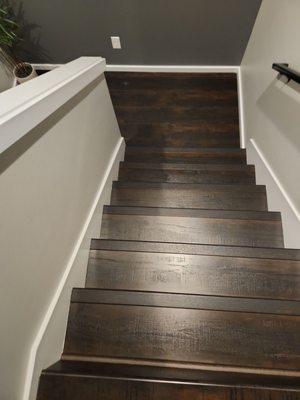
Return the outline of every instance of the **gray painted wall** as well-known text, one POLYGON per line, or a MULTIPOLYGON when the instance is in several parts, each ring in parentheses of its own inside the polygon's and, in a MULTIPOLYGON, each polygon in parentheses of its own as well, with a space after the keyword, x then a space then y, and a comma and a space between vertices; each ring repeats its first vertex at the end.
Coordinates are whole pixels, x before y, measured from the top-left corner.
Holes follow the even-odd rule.
MULTIPOLYGON (((240 64, 262 0, 63 0, 42 1, 38 0, 23 0, 22 4, 24 9, 24 17, 27 24, 31 43, 29 47, 31 54, 26 58, 30 61, 47 61, 57 63, 66 62, 82 55, 100 55, 106 58, 109 64, 212 65, 233 65, 240 64), (123 50, 112 50, 110 40, 111 35, 121 35, 123 50), (32 23, 40 26, 30 28, 32 23)), ((15 4, 20 4, 19 0, 15 0, 15 4)))

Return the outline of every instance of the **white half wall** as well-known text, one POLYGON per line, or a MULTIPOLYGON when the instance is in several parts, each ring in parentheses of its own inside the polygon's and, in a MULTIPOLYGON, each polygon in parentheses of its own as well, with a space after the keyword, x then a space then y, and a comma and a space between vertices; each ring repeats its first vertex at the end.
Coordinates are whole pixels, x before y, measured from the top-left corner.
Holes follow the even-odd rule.
POLYGON ((277 80, 277 74, 272 68, 273 62, 289 63, 292 68, 300 71, 300 55, 299 48, 300 26, 299 22, 300 8, 300 0, 263 0, 262 5, 241 66, 241 74, 244 105, 244 122, 246 146, 249 154, 249 160, 255 162, 258 177, 265 177, 266 181, 260 179, 258 183, 266 183, 268 188, 268 197, 271 208, 283 212, 283 222, 285 233, 286 246, 300 248, 300 228, 299 224, 300 206, 300 85, 294 82, 286 83, 285 79, 277 80), (255 157, 252 139, 259 151, 255 157), (264 170, 266 163, 268 167, 268 175, 264 170))
POLYGON ((103 73, 101 76, 16 143, 0 155, 0 222, 1 263, 0 278, 0 310, 1 318, 0 341, 1 345, 0 374, 0 398, 7 400, 28 399, 33 374, 32 398, 34 398, 39 371, 58 359, 62 348, 71 287, 83 285, 90 236, 99 235, 102 204, 109 201, 110 184, 117 172, 117 165, 123 154, 123 144, 103 73))

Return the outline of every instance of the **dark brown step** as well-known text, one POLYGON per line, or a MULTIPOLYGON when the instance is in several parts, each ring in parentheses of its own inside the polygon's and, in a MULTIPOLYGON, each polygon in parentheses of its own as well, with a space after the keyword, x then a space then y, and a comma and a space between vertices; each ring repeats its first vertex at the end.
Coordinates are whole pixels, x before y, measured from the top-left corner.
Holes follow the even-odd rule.
POLYGON ((183 183, 214 184, 255 184, 255 168, 251 165, 232 165, 194 164, 158 163, 130 163, 120 162, 119 179, 121 181, 133 181, 156 182, 183 183))
POLYGON ((224 366, 235 371, 244 371, 250 369, 254 372, 258 369, 271 370, 278 373, 292 374, 300 368, 300 344, 299 340, 300 317, 296 316, 259 313, 263 304, 251 306, 258 308, 258 312, 243 311, 240 299, 235 300, 235 311, 207 310, 199 308, 201 301, 185 295, 169 295, 166 306, 162 298, 163 294, 150 293, 124 292, 120 298, 120 292, 92 290, 92 299, 86 298, 84 303, 83 296, 91 296, 91 290, 82 289, 71 304, 64 352, 64 356, 73 356, 87 358, 113 358, 165 362, 208 365, 218 368, 224 366), (188 305, 194 300, 193 309, 188 305))
POLYGON ((138 124, 167 123, 171 121, 173 123, 182 122, 191 124, 196 123, 199 125, 215 126, 215 124, 224 124, 228 128, 228 132, 233 125, 234 132, 239 132, 239 118, 237 105, 233 106, 207 106, 204 104, 200 106, 188 106, 166 107, 165 106, 151 107, 146 106, 142 107, 114 106, 118 120, 121 125, 123 124, 140 125, 138 124))
POLYGON ((120 290, 129 290, 152 291, 192 294, 199 294, 211 296, 234 296, 238 297, 295 300, 300 300, 300 261, 229 257, 209 255, 198 255, 169 253, 139 252, 120 250, 91 250, 87 272, 86 287, 120 290))
POLYGON ((38 396, 38 400, 127 400, 167 400, 171 398, 175 400, 202 399, 220 400, 231 399, 264 400, 299 400, 300 394, 299 379, 284 376, 280 377, 240 374, 200 370, 196 371, 179 368, 169 368, 134 365, 72 361, 61 361, 43 371, 40 381, 38 396))
POLYGON ((231 149, 209 148, 184 148, 184 149, 153 147, 134 147, 126 146, 125 161, 130 162, 171 162, 180 163, 225 164, 246 164, 246 153, 244 149, 233 148, 231 149))
POLYGON ((132 91, 137 89, 143 91, 150 89, 151 90, 157 90, 161 91, 167 89, 182 89, 187 90, 188 88, 199 91, 206 90, 217 90, 221 93, 228 90, 230 91, 237 90, 237 74, 225 74, 223 73, 215 74, 175 73, 151 73, 129 72, 106 72, 105 75, 109 89, 124 89, 132 91))
POLYGON ((229 246, 198 244, 176 243, 140 241, 117 240, 101 239, 93 239, 91 242, 91 250, 108 250, 117 251, 140 252, 167 253, 216 256, 226 257, 249 258, 294 261, 300 261, 300 249, 272 248, 268 248, 229 246))
POLYGON ((236 122, 230 120, 225 123, 221 121, 216 121, 209 123, 205 122, 199 123, 190 121, 188 122, 177 121, 176 123, 166 122, 140 123, 136 124, 126 123, 119 121, 121 132, 124 137, 127 144, 131 146, 148 146, 152 147, 154 145, 162 147, 173 147, 182 148, 186 147, 190 148, 194 147, 223 148, 239 148, 239 128, 236 122))
POLYGON ((217 88, 204 88, 200 90, 196 88, 180 88, 152 89, 150 88, 146 90, 129 88, 126 86, 121 88, 111 88, 110 92, 113 103, 115 106, 138 107, 194 107, 213 106, 238 106, 238 97, 236 88, 221 91, 217 88))
POLYGON ((267 212, 233 211, 183 209, 139 207, 127 207, 105 206, 102 222, 101 238, 105 239, 158 241, 165 242, 196 243, 219 245, 262 247, 283 247, 283 235, 280 214, 267 212))
POLYGON ((137 182, 114 182, 111 198, 111 205, 120 206, 163 207, 212 209, 217 210, 248 210, 267 211, 267 199, 265 186, 245 185, 215 185, 193 184, 171 183, 159 182, 161 183, 137 182))
POLYGON ((178 308, 193 309, 212 310, 249 313, 270 314, 281 315, 300 316, 300 301, 295 299, 291 300, 253 298, 241 297, 232 297, 223 295, 215 296, 210 295, 178 293, 174 292, 144 291, 124 289, 94 288, 87 288, 83 289, 73 289, 72 302, 77 303, 98 304, 113 304, 132 305, 153 306, 169 308, 178 308))

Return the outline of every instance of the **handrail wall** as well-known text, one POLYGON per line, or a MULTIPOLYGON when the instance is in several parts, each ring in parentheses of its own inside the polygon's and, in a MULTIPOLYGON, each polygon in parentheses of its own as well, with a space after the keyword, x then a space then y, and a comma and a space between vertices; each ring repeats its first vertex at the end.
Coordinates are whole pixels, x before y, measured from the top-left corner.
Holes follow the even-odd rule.
POLYGON ((0 153, 2 153, 49 116, 104 72, 106 67, 106 62, 104 58, 98 57, 81 57, 50 72, 23 84, 8 90, 0 94, 0 153))

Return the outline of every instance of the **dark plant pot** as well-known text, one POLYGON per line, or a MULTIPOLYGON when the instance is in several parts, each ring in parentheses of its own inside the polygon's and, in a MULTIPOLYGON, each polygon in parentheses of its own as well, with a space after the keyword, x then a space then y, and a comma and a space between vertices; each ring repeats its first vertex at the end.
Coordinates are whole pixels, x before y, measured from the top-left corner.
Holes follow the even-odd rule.
POLYGON ((23 64, 19 64, 14 67, 13 73, 18 82, 19 83, 23 83, 37 77, 36 71, 35 70, 31 64, 27 63, 23 64))

